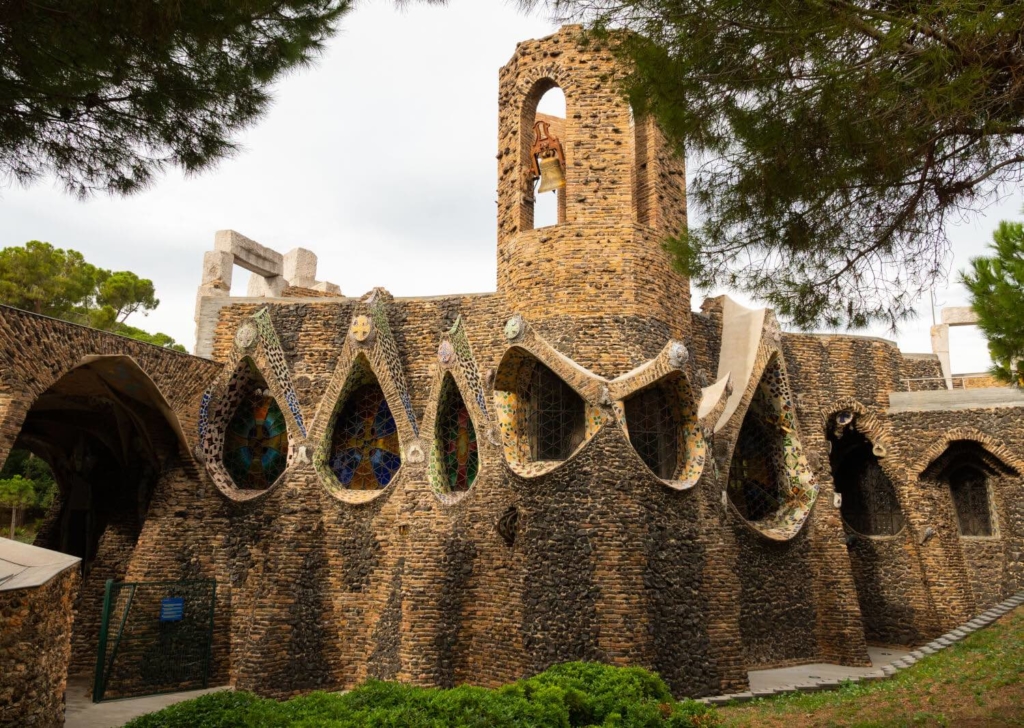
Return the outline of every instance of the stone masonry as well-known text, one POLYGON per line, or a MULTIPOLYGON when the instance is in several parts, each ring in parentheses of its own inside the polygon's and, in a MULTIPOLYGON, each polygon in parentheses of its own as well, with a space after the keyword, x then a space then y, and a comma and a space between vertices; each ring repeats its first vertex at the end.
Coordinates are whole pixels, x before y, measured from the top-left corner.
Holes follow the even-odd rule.
POLYGON ((672 155, 651 120, 635 119, 613 82, 623 72, 612 41, 580 40, 580 29, 570 25, 549 38, 521 43, 499 75, 497 292, 473 295, 397 299, 381 288, 353 298, 316 279, 315 256, 299 248, 283 256, 233 231, 221 231, 205 259, 196 312, 196 358, 0 307, 0 460, 15 445, 58 459, 65 436, 44 414, 61 406, 130 413, 140 483, 105 496, 81 457, 56 468, 63 492, 41 537, 53 548, 72 542, 81 493, 91 493, 91 528, 71 665, 86 672, 95 656, 97 596, 103 580, 152 581, 211 578, 218 583, 211 670, 212 682, 281 697, 316 689, 343 690, 371 677, 440 687, 469 682, 493 687, 567 660, 591 660, 656 669, 680 697, 745 690, 747 669, 823 661, 865 666, 868 644, 921 644, 1024 587, 1023 409, 1010 398, 991 408, 981 393, 944 410, 946 373, 936 355, 904 355, 890 342, 865 337, 784 333, 771 311, 745 311, 722 297, 691 311, 688 281, 674 269, 659 241, 686 225, 684 164, 672 155), (566 93, 566 119, 552 121, 567 156, 560 223, 535 230, 529 156, 538 100, 556 85, 566 93), (857 533, 849 523, 858 495, 837 490, 832 451, 850 432, 867 439, 872 477, 890 487, 903 527, 891 534, 857 533), (287 446, 243 463, 250 470, 274 461, 281 475, 256 488, 236 461, 231 428, 251 411, 259 428, 284 428, 287 446), (256 274, 247 297, 229 296, 234 264, 256 274), (911 378, 936 401, 892 406, 911 378), (358 393, 377 392, 372 415, 350 425, 358 393), (963 503, 972 504, 988 532, 965 534, 963 503), (456 487, 452 462, 473 457, 469 487, 456 487), (448 397, 458 394, 459 438, 449 436, 448 397), (647 422, 635 419, 639 401, 663 403, 647 422), (351 487, 356 471, 385 482, 378 488, 351 487), (955 492, 965 467, 985 480, 955 492), (544 405, 539 394, 546 375, 559 383, 544 405), (650 452, 672 454, 656 475, 650 452), (570 443, 559 456, 537 454, 558 449, 544 437, 570 443), (538 423, 556 411, 555 436, 538 423), (657 447, 640 447, 650 431, 657 447))

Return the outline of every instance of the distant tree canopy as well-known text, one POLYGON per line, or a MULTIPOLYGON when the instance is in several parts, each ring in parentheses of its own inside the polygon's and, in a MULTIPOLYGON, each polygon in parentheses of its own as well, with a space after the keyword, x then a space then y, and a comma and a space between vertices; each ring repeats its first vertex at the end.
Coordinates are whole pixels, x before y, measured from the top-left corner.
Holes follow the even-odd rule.
POLYGON ((152 281, 140 278, 130 270, 113 272, 90 265, 78 251, 58 249, 46 242, 30 241, 23 246, 8 247, 0 251, 0 303, 104 330, 180 351, 186 350, 165 333, 151 334, 126 324, 125 320, 131 313, 152 311, 159 305, 152 281))
POLYGON ((972 260, 970 269, 962 274, 962 281, 969 290, 972 306, 978 315, 979 327, 987 337, 989 350, 994 363, 992 373, 1000 380, 1024 388, 1024 223, 1003 221, 994 234, 994 243, 990 246, 994 253, 993 257, 980 257, 972 260))
POLYGON ((289 70, 312 62, 352 0, 207 0, 188 2, 158 2, 154 0, 3 0, 0 4, 0 176, 27 182, 44 173, 53 173, 71 193, 83 196, 96 189, 124 195, 145 187, 159 170, 171 164, 191 173, 202 171, 236 150, 232 135, 254 122, 269 107, 269 86, 289 70))
POLYGON ((910 316, 920 295, 945 275, 949 249, 944 224, 1018 184, 1024 173, 1024 3, 1007 0, 923 0, 914 3, 823 0, 553 0, 560 15, 583 20, 599 31, 617 26, 636 31, 618 49, 635 67, 626 88, 636 114, 653 114, 671 142, 699 163, 688 191, 700 218, 687 234, 669 243, 680 265, 700 287, 733 286, 766 301, 798 327, 859 327, 878 321, 893 327, 910 316))

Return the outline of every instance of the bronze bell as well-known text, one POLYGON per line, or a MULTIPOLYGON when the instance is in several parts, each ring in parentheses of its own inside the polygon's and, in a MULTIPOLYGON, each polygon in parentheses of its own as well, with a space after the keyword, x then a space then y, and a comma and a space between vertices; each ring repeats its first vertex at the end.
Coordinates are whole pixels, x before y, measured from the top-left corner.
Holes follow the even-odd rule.
POLYGON ((561 163, 557 156, 552 156, 539 159, 540 183, 537 192, 542 193, 563 188, 566 186, 566 181, 563 168, 561 163))

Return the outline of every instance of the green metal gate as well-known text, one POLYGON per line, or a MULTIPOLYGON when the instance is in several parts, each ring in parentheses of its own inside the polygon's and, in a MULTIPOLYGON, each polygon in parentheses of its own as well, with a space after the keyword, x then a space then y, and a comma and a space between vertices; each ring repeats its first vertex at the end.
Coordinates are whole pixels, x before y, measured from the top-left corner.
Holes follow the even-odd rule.
POLYGON ((139 696, 204 688, 208 687, 216 594, 216 580, 126 583, 108 580, 106 584, 93 691, 93 701, 139 696))

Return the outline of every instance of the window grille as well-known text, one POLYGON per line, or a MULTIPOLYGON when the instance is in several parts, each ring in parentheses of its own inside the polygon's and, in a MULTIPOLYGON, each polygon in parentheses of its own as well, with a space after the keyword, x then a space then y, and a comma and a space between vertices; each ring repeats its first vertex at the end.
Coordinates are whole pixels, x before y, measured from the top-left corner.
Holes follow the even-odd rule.
POLYGON ((986 474, 980 469, 972 465, 963 465, 953 470, 949 476, 949 485, 959 524, 961 534, 965 536, 988 536, 992 534, 987 481, 986 474))
POLYGON ((528 403, 527 420, 531 458, 536 461, 565 460, 583 442, 585 435, 585 405, 581 397, 568 385, 549 369, 538 362, 533 369, 525 399, 528 403))
POLYGON ((733 502, 743 517, 750 521, 764 520, 779 511, 783 503, 784 483, 786 477, 782 432, 770 416, 772 409, 762 388, 759 384, 743 422, 730 468, 728 489, 733 502))
POLYGON ((670 399, 670 395, 662 385, 645 389, 625 401, 625 414, 630 441, 639 456, 656 475, 663 479, 673 479, 677 468, 679 455, 679 435, 677 419, 670 399))
POLYGON ((437 414, 437 434, 443 482, 451 492, 467 491, 475 479, 479 468, 478 444, 474 426, 468 410, 458 389, 451 377, 446 377, 442 395, 437 414))
POLYGON ((833 439, 832 470, 836 490, 842 496, 841 514, 846 523, 854 530, 864 535, 896 535, 902 530, 905 523, 893 483, 885 473, 872 451, 871 443, 860 433, 848 430, 840 441, 833 439))

